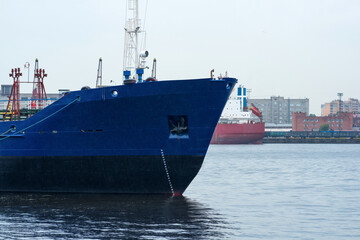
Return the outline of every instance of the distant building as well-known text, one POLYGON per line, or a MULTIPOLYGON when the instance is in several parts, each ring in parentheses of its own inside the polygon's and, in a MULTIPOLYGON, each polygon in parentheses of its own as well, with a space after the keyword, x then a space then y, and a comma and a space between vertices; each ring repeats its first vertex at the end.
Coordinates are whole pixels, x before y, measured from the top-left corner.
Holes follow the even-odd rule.
POLYGON ((268 132, 288 132, 292 130, 292 126, 291 122, 290 124, 276 124, 269 123, 265 124, 265 131, 268 132))
POLYGON ((263 120, 266 124, 266 126, 269 124, 292 124, 292 112, 304 112, 309 115, 309 98, 299 99, 289 99, 291 98, 286 99, 283 97, 277 96, 273 96, 269 99, 248 99, 248 106, 251 106, 251 102, 262 112, 263 116, 263 120))
POLYGON ((353 113, 346 112, 338 113, 337 115, 323 116, 319 117, 315 116, 309 116, 303 112, 292 113, 292 131, 318 131, 323 124, 328 124, 330 130, 339 131, 349 131, 353 130, 354 120, 353 113))
POLYGON ((360 130, 360 114, 353 114, 353 129, 356 130, 360 130))
POLYGON ((1 96, 9 96, 11 92, 12 86, 13 85, 1 85, 1 96))
POLYGON ((340 112, 340 108, 341 106, 341 111, 344 112, 359 113, 360 111, 360 103, 358 99, 350 98, 346 101, 341 101, 341 104, 339 100, 335 100, 329 103, 322 104, 321 107, 321 114, 322 116, 326 116, 333 115, 339 112, 340 112))
MULTIPOLYGON (((6 109, 9 101, 9 97, 11 93, 11 91, 12 85, 1 85, 0 102, 0 111, 1 111, 6 109)), ((31 103, 32 99, 32 93, 20 93, 20 107, 21 109, 26 108, 26 109, 30 108, 31 103)), ((49 105, 58 99, 62 96, 62 94, 59 89, 59 93, 47 93, 47 101, 45 102, 45 106, 49 105)))

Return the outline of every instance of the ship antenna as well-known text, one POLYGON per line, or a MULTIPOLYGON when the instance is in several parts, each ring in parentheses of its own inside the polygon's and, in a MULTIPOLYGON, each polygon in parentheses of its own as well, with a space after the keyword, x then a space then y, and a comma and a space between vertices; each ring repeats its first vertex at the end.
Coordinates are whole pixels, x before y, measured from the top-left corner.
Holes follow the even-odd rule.
POLYGON ((124 80, 134 79, 139 81, 137 82, 142 82, 142 76, 146 67, 146 59, 149 53, 146 51, 140 52, 138 44, 139 40, 138 39, 138 34, 145 32, 141 28, 141 23, 139 18, 138 9, 138 0, 128 0, 127 5, 127 13, 129 13, 129 17, 126 21, 125 28, 125 36, 124 53, 123 72, 124 80))
POLYGON ((102 58, 99 58, 98 68, 97 73, 96 88, 101 88, 102 86, 102 58))

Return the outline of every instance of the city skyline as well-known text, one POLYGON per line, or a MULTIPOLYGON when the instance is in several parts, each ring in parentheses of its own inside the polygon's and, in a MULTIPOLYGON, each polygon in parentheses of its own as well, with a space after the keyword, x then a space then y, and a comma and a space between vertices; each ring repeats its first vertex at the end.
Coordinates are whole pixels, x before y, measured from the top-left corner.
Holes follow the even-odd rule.
MULTIPOLYGON (((310 113, 321 115, 321 104, 337 99, 337 92, 344 92, 344 99, 353 98, 359 99, 360 74, 357 68, 360 62, 360 30, 358 26, 360 22, 360 3, 356 1, 268 1, 263 0, 251 1, 163 1, 140 1, 141 7, 140 16, 147 32, 147 49, 150 53, 147 65, 151 67, 152 58, 156 57, 158 61, 158 75, 160 80, 186 78, 209 78, 211 69, 215 69, 215 76, 228 72, 229 76, 238 78, 240 84, 252 89, 251 98, 269 98, 273 96, 284 96, 288 98, 310 98, 310 113), (144 10, 147 3, 146 20, 144 10)), ((122 77, 125 13, 125 1, 66 1, 58 2, 39 0, 29 2, 24 0, 4 1, 0 2, 0 30, 2 34, 0 49, 3 60, 0 66, 0 84, 12 84, 8 75, 11 68, 20 67, 23 73, 23 80, 27 80, 27 71, 22 67, 26 62, 30 63, 32 72, 35 58, 39 58, 40 67, 46 69, 48 77, 45 81, 46 90, 53 93, 62 88, 79 89, 83 86, 95 86, 98 58, 103 57, 104 84, 122 84, 122 77)))

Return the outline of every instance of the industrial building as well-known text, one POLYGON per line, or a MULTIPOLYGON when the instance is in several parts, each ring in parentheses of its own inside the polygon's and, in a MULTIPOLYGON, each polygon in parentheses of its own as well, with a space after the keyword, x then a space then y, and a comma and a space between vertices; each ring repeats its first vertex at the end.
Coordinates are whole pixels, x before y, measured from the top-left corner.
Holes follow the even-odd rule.
POLYGON ((266 124, 266 126, 271 124, 282 125, 286 124, 291 126, 292 122, 292 112, 304 112, 307 116, 309 113, 309 98, 300 99, 296 99, 286 98, 279 96, 273 96, 269 99, 248 99, 248 105, 254 104, 263 114, 263 120, 266 124))
MULTIPOLYGON (((335 115, 325 116, 312 116, 314 115, 309 116, 303 112, 297 112, 292 114, 292 131, 319 131, 320 127, 324 124, 328 124, 330 130, 339 131, 352 131, 354 124, 354 114, 347 112, 342 112, 335 115)), ((358 119, 355 120, 358 121, 358 119)))
MULTIPOLYGON (((13 85, 1 85, 0 100, 0 110, 4 111, 7 107, 9 102, 9 97, 11 93, 11 89, 13 85)), ((23 109, 30 109, 33 95, 33 93, 20 93, 20 108, 23 109)), ((47 94, 47 98, 44 102, 44 107, 48 106, 49 105, 58 99, 62 96, 64 90, 59 90, 59 93, 49 93, 47 94)))

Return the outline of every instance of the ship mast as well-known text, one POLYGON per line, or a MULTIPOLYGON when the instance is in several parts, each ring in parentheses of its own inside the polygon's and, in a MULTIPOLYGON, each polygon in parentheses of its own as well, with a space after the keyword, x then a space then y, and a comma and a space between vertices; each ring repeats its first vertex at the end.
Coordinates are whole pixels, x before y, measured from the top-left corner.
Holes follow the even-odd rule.
POLYGON ((145 59, 148 55, 148 51, 140 52, 138 44, 138 34, 145 32, 141 28, 141 22, 138 15, 138 0, 128 0, 127 5, 127 16, 130 17, 126 20, 125 29, 125 38, 124 53, 123 72, 124 80, 134 79, 139 81, 137 82, 142 82, 142 76, 144 72, 146 61, 145 59))

